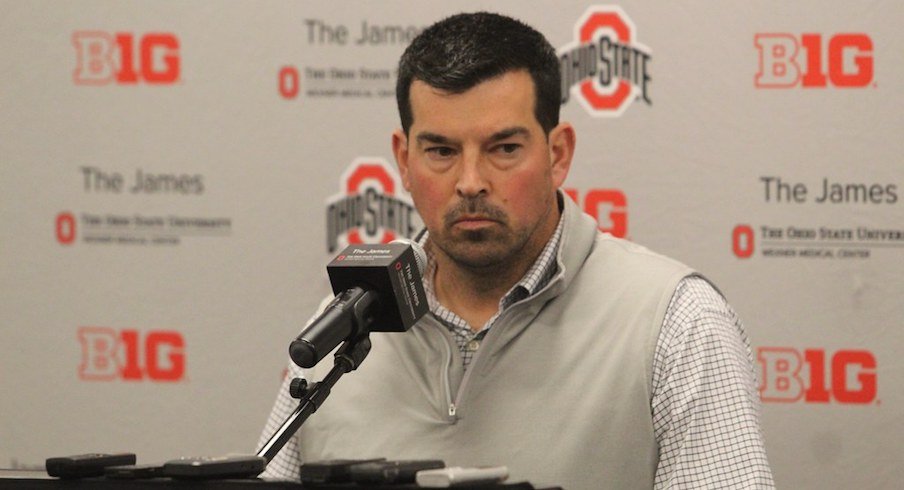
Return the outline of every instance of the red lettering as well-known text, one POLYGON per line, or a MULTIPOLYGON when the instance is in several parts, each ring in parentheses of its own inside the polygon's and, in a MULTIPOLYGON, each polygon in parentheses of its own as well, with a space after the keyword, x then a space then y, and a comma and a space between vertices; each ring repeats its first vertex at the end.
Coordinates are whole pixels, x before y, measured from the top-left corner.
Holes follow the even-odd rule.
POLYGON ((179 44, 175 36, 168 34, 155 33, 146 35, 142 40, 140 46, 142 75, 145 81, 151 84, 168 84, 177 81, 180 71, 180 59, 178 55, 179 44), (156 53, 161 53, 160 61, 162 65, 158 70, 155 57, 156 53))
POLYGON ((142 36, 138 44, 137 61, 135 51, 136 45, 133 33, 117 33, 113 35, 102 32, 75 32, 72 38, 77 54, 77 65, 73 75, 76 84, 103 85, 114 81, 120 84, 132 85, 143 81, 149 84, 171 84, 178 80, 180 73, 179 41, 175 35, 168 33, 153 33, 142 36))
POLYGON ((803 391, 803 382, 800 377, 801 361, 799 354, 794 349, 780 348, 760 348, 758 352, 758 360, 761 366, 761 384, 760 388, 761 400, 769 402, 794 402, 801 398, 803 391))
POLYGON ((115 49, 114 38, 107 33, 92 31, 90 32, 77 32, 72 35, 72 42, 77 52, 77 64, 73 75, 74 83, 79 84, 99 85, 108 83, 114 79, 116 68, 113 57, 115 49))
POLYGON ((182 336, 175 332, 153 332, 145 338, 147 372, 148 378, 159 381, 177 381, 183 377, 185 370, 185 359, 183 351, 184 343, 182 336), (160 359, 165 359, 167 363, 162 363, 160 359))
POLYGON ((754 39, 754 43, 759 52, 759 68, 754 83, 758 87, 792 87, 796 85, 800 77, 800 69, 796 61, 798 49, 797 42, 793 36, 785 34, 757 34, 754 39))
POLYGON ((116 35, 116 41, 119 49, 120 61, 119 70, 116 77, 117 81, 122 84, 132 84, 137 83, 139 79, 134 67, 133 52, 133 35, 122 33, 116 35))
MULTIPOLYGON (((627 199, 622 191, 615 189, 592 189, 585 194, 583 211, 597 220, 600 231, 608 233, 620 238, 626 238, 628 231, 628 222, 627 199)), ((580 205, 578 189, 569 188, 562 190, 567 196, 580 205)))
POLYGON ((877 394, 877 362, 872 353, 864 350, 839 350, 832 356, 830 373, 831 379, 827 379, 826 352, 821 349, 804 349, 803 363, 798 351, 788 348, 759 348, 757 357, 762 371, 760 391, 762 400, 766 402, 794 402, 802 399, 807 403, 828 403, 833 400, 845 404, 865 404, 875 401, 877 394))
POLYGON ((826 86, 826 78, 822 71, 822 37, 818 34, 804 34, 801 38, 801 42, 807 54, 807 70, 801 80, 803 87, 812 87, 821 88, 826 86))
POLYGON ((579 204, 579 197, 577 189, 569 188, 565 189, 562 191, 576 203, 579 204))
POLYGON ((80 378, 86 380, 111 380, 116 378, 119 372, 119 362, 116 357, 118 346, 118 337, 113 329, 97 327, 80 327, 76 335, 82 345, 82 360, 78 370, 80 378))
MULTIPOLYGON (((349 195, 360 193, 366 181, 371 181, 376 182, 385 194, 391 195, 395 195, 395 183, 393 179, 382 165, 374 163, 370 164, 366 163, 362 163, 357 166, 352 174, 349 175, 346 180, 347 183, 346 190, 349 195)), ((360 244, 365 242, 357 229, 349 231, 348 236, 348 240, 349 244, 360 244)), ((391 231, 386 230, 378 241, 381 243, 388 243, 395 239, 395 234, 391 231)))
POLYGON ((121 341, 125 348, 125 361, 120 374, 123 380, 141 380, 143 376, 143 372, 139 364, 139 339, 138 332, 133 330, 123 330, 121 333, 121 341))
POLYGON ((627 203, 625 195, 619 190, 605 189, 607 190, 592 190, 585 196, 584 211, 597 219, 601 231, 610 233, 614 236, 624 238, 627 234, 627 203), (608 208, 609 212, 605 213, 600 211, 601 208, 608 208))
POLYGON ((873 45, 871 38, 865 34, 837 34, 829 38, 827 57, 823 50, 823 35, 816 33, 801 34, 799 42, 792 34, 757 34, 753 40, 759 53, 759 68, 755 80, 755 86, 762 88, 788 88, 800 85, 805 88, 825 88, 830 83, 837 87, 865 87, 872 81, 874 72, 873 45), (801 77, 800 67, 797 62, 797 56, 801 45, 806 56, 806 68, 801 77), (846 60, 846 54, 853 51, 853 56, 846 60))
MULTIPOLYGON (((627 16, 620 12, 596 12, 589 15, 580 28, 579 42, 584 43, 595 41, 594 36, 597 31, 607 29, 615 32, 615 40, 625 43, 633 42, 632 35, 632 28, 626 20, 627 16)), ((600 111, 610 111, 617 110, 630 103, 631 87, 629 81, 619 79, 613 93, 602 93, 592 79, 581 83, 580 92, 588 104, 593 108, 600 111)))
POLYGON ((840 351, 833 356, 832 367, 832 389, 837 401, 844 403, 850 403, 863 404, 871 402, 876 398, 877 390, 877 377, 875 371, 877 365, 875 357, 868 351, 840 351), (858 367, 856 374, 860 389, 853 389, 848 383, 849 368, 858 367))
POLYGON ((830 401, 830 393, 826 385, 825 378, 825 352, 822 350, 815 350, 809 349, 804 351, 804 356, 810 371, 810 385, 805 394, 805 401, 815 403, 826 403, 830 401))
POLYGON ((59 243, 65 245, 70 245, 75 241, 76 235, 76 221, 74 216, 68 212, 59 213, 56 219, 55 226, 56 237, 59 243))
POLYGON ((752 228, 748 225, 737 225, 732 232, 732 249, 735 255, 740 258, 748 258, 754 254, 754 233, 752 228))
POLYGON ((284 66, 279 70, 278 83, 279 92, 285 99, 293 99, 297 97, 300 89, 299 74, 297 68, 290 66, 284 66))
POLYGON ((141 381, 146 379, 154 381, 170 382, 182 380, 185 374, 185 341, 180 333, 172 331, 155 331, 148 333, 142 342, 140 333, 135 330, 122 330, 118 332, 110 328, 90 327, 80 327, 77 334, 82 347, 82 362, 79 368, 79 377, 86 380, 108 380, 120 379, 128 381, 141 381))
POLYGON ((871 54, 873 47, 871 39, 863 34, 840 34, 833 37, 829 44, 829 77, 834 85, 841 87, 862 87, 868 85, 873 79, 873 58, 871 54), (845 49, 854 49, 858 54, 852 59, 858 70, 849 74, 844 72, 844 53, 845 49))

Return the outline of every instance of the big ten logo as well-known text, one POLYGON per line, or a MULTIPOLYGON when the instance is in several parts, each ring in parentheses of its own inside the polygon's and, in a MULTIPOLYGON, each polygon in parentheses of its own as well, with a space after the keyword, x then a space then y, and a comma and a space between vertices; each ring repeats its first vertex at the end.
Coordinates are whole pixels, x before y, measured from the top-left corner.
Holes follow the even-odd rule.
POLYGON ((58 242, 63 245, 70 245, 76 241, 76 232, 77 228, 75 216, 70 212, 60 212, 55 219, 55 235, 58 242))
POLYGON ((112 328, 98 327, 80 327, 76 333, 82 348, 82 361, 78 370, 80 378, 84 380, 115 380, 140 381, 145 380, 165 382, 173 382, 183 380, 186 371, 185 344, 183 336, 176 331, 151 331, 142 336, 138 330, 125 329, 118 331, 112 328))
POLYGON ((840 350, 831 355, 822 349, 805 349, 802 353, 792 348, 763 347, 758 349, 757 357, 761 368, 761 384, 759 391, 764 402, 785 402, 826 403, 833 401, 846 404, 869 404, 877 398, 877 360, 871 352, 864 350, 840 350))
POLYGON ((180 72, 179 39, 172 33, 150 33, 139 36, 129 33, 110 33, 98 31, 77 31, 71 37, 77 53, 77 64, 73 74, 74 82, 81 85, 134 84, 141 82, 149 84, 172 84, 179 80, 180 72))
POLYGON ((625 195, 622 191, 615 189, 591 189, 581 197, 577 189, 567 188, 562 190, 580 206, 582 205, 584 212, 595 218, 601 231, 609 233, 616 237, 623 238, 627 237, 628 227, 628 219, 627 200, 625 195))
POLYGON ((423 226, 410 198, 404 190, 399 176, 394 167, 381 158, 366 157, 354 160, 341 177, 340 192, 327 200, 327 250, 331 253, 350 244, 375 243, 387 243, 400 236, 410 238, 423 226))
POLYGON ((748 258, 752 256, 755 249, 754 232, 752 226, 745 224, 738 224, 733 230, 731 240, 733 253, 739 258, 748 258))
POLYGON ((824 88, 829 85, 848 88, 864 87, 872 83, 874 70, 873 43, 868 35, 861 33, 840 33, 827 38, 820 34, 804 34, 799 37, 786 33, 764 33, 755 35, 754 43, 759 55, 759 68, 755 78, 755 85, 759 88, 790 88, 800 86, 807 88, 824 88))
POLYGON ((591 6, 575 24, 573 42, 558 49, 561 77, 562 104, 567 103, 572 92, 590 115, 598 117, 620 116, 634 100, 642 100, 651 106, 649 93, 651 52, 649 48, 637 42, 636 35, 637 30, 630 18, 618 6, 591 6))

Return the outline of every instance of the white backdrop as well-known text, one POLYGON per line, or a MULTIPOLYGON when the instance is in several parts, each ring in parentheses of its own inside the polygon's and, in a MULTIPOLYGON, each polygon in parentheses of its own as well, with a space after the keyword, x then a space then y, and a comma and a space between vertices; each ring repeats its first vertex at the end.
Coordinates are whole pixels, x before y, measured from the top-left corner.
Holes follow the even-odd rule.
POLYGON ((901 479, 902 389, 904 234, 904 138, 904 36, 899 27, 904 7, 897 1, 623 2, 613 5, 578 2, 342 2, 24 2, 0 1, 0 322, 0 468, 40 467, 48 456, 85 452, 130 450, 146 463, 187 455, 252 452, 282 377, 288 344, 328 289, 324 264, 348 239, 371 241, 409 233, 419 225, 397 179, 388 141, 397 120, 394 98, 395 62, 414 33, 437 19, 462 10, 488 9, 513 15, 543 31, 563 55, 591 49, 613 63, 578 64, 598 82, 570 91, 562 115, 578 129, 578 155, 566 188, 608 230, 688 263, 716 281, 746 322, 761 372, 764 428, 776 482, 783 488, 894 488, 901 479))

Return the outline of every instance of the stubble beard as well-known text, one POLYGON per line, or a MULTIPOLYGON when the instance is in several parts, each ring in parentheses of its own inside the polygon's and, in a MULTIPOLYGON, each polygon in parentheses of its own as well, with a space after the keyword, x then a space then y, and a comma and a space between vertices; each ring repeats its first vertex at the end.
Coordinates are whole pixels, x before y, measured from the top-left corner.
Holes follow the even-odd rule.
POLYGON ((532 235, 544 220, 543 216, 530 228, 515 230, 511 228, 509 219, 505 212, 479 198, 462 200, 457 206, 444 215, 443 230, 440 236, 431 236, 431 241, 451 260, 458 266, 476 274, 488 276, 500 274, 505 275, 509 268, 521 260, 532 235), (466 214, 478 214, 494 221, 493 226, 475 230, 454 230, 455 220, 466 214))

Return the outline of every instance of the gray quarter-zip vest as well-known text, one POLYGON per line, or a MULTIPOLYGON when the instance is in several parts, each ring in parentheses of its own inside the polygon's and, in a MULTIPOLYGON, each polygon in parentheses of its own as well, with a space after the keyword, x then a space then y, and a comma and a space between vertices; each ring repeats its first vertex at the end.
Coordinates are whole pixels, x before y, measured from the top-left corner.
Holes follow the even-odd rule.
MULTIPOLYGON (((558 257, 559 274, 537 294, 508 308, 489 331, 465 375, 452 334, 429 314, 406 333, 371 333, 372 351, 358 370, 342 378, 322 407, 307 421, 298 434, 302 461, 338 458, 442 459, 450 466, 507 465, 511 481, 530 481, 536 486, 558 485, 569 490, 612 488, 652 488, 658 457, 650 407, 653 352, 667 306, 679 281, 693 272, 687 267, 632 243, 599 233, 596 222, 566 198, 564 231, 558 257)), ((316 367, 318 380, 332 366, 329 358, 316 367)))

